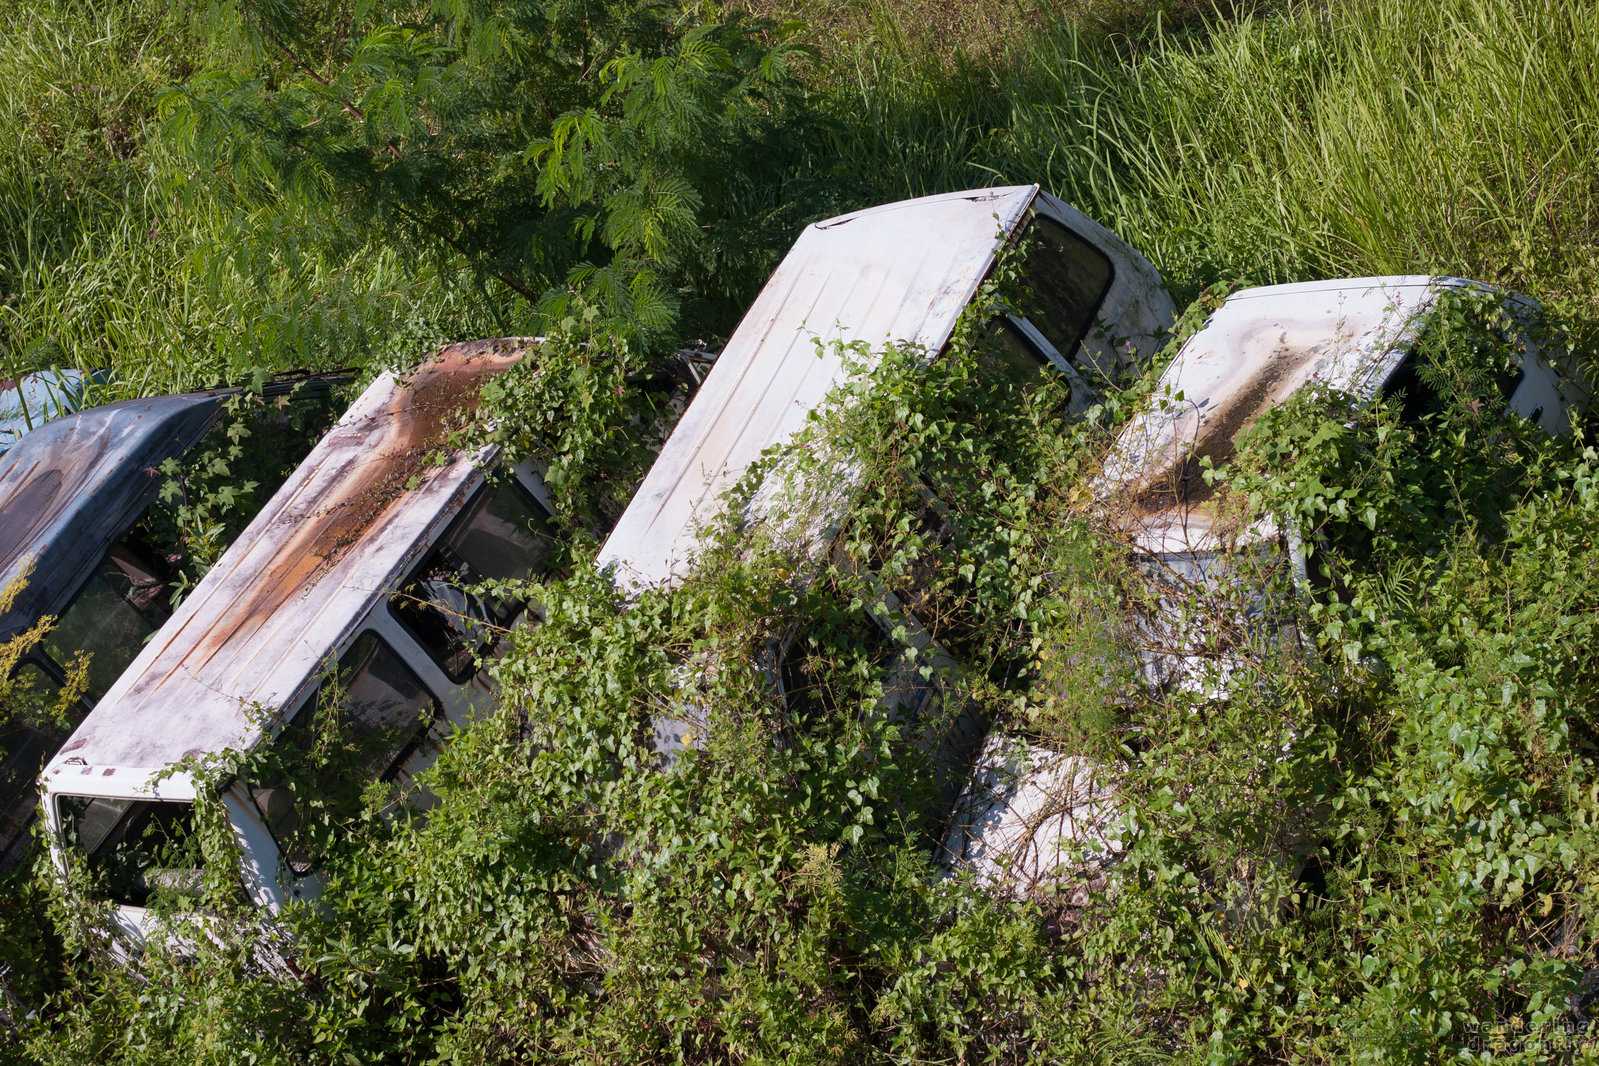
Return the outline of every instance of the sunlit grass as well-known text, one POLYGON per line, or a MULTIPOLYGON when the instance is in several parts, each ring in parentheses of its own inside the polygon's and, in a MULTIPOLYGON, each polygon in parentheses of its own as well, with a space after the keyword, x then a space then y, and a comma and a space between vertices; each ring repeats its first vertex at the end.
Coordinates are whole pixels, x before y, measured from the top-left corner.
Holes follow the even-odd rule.
MULTIPOLYGON (((708 291, 750 294, 799 223, 862 204, 986 184, 1037 181, 1113 227, 1160 266, 1180 299, 1221 278, 1278 281, 1405 271, 1453 273, 1508 285, 1552 303, 1585 330, 1599 318, 1599 215, 1591 191, 1599 182, 1599 87, 1590 57, 1599 51, 1599 33, 1576 0, 1526 6, 1501 0, 1308 6, 1199 26, 1189 5, 1095 3, 1053 8, 995 0, 937 28, 916 3, 752 2, 763 13, 816 15, 820 45, 809 99, 829 120, 799 122, 786 184, 748 190, 749 209, 788 221, 760 228, 760 246, 701 281, 708 291), (1189 20, 1172 34, 1151 13, 1180 7, 1189 20)), ((0 155, 0 353, 8 371, 56 363, 113 367, 139 391, 195 386, 255 365, 278 367, 389 360, 454 334, 505 331, 505 305, 459 280, 458 264, 390 237, 379 228, 343 229, 275 203, 217 201, 222 182, 195 183, 156 132, 154 94, 195 71, 228 62, 228 27, 141 5, 30 0, 0 18, 0 125, 17 149, 0 155)))
POLYGON ((456 334, 501 332, 483 299, 453 286, 451 270, 375 233, 357 233, 273 204, 225 203, 161 142, 155 112, 155 94, 235 45, 222 25, 207 25, 202 4, 193 12, 154 5, 34 0, 0 16, 0 126, 14 150, 0 154, 0 364, 5 375, 51 365, 114 368, 113 396, 202 388, 243 377, 251 368, 285 369, 403 362, 456 334))
POLYGON ((1114 227, 1156 261, 1184 294, 1223 276, 1275 281, 1402 271, 1448 272, 1497 282, 1592 313, 1599 280, 1599 210, 1591 194, 1599 174, 1599 87, 1591 58, 1599 49, 1599 33, 1584 6, 1570 0, 1528 6, 1503 0, 1449 0, 1435 5, 1381 0, 1239 20, 1204 33, 1153 37, 1136 45, 1092 38, 1067 21, 1017 43, 992 68, 945 71, 917 58, 873 49, 852 58, 853 81, 837 95, 842 134, 832 149, 886 198, 988 183, 1038 181, 1114 227))

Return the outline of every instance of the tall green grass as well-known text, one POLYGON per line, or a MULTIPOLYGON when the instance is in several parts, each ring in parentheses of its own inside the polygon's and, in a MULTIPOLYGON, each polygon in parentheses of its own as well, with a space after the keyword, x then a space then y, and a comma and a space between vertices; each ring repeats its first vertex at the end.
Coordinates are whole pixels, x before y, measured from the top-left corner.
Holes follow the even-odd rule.
POLYGON ((852 59, 853 80, 836 82, 839 140, 830 147, 886 198, 1002 181, 1038 181, 1118 229, 1160 265, 1185 294, 1217 279, 1246 275, 1261 282, 1404 271, 1457 273, 1507 285, 1594 311, 1599 271, 1599 208, 1592 194, 1599 176, 1599 23, 1579 0, 1526 4, 1503 0, 1375 0, 1369 3, 1300 8, 1175 36, 1156 31, 1141 44, 1092 38, 1071 23, 1057 23, 1013 46, 1000 66, 945 72, 915 57, 877 52, 852 59))
POLYGON ((252 368, 280 369, 399 362, 450 336, 497 332, 493 314, 476 293, 455 287, 451 270, 371 233, 354 232, 279 205, 228 198, 225 183, 199 181, 159 137, 157 94, 197 69, 238 61, 239 35, 225 8, 84 0, 24 0, 0 15, 0 129, 9 143, 0 163, 0 376, 50 365, 115 368, 114 396, 192 389, 241 378, 252 368))
MULTIPOLYGON (((978 185, 1038 181, 1114 228, 1158 263, 1180 298, 1222 278, 1267 282, 1403 271, 1448 272, 1500 283, 1553 302, 1587 331, 1599 322, 1599 83, 1599 33, 1580 0, 1519 4, 1510 0, 1377 1, 1302 7, 1169 33, 1156 24, 1133 36, 1104 33, 1105 22, 1027 15, 968 55, 886 27, 852 52, 841 35, 827 35, 806 106, 826 117, 786 115, 803 144, 782 139, 787 179, 749 190, 751 212, 780 210, 794 225, 850 206, 978 185)), ((343 227, 254 195, 229 196, 227 180, 198 181, 157 131, 155 95, 197 71, 252 65, 228 6, 24 0, 0 14, 0 130, 16 150, 0 153, 0 355, 9 370, 58 363, 113 365, 132 390, 191 387, 245 368, 397 360, 440 338, 509 330, 506 306, 467 285, 446 251, 412 248, 378 229, 343 227)), ((707 267, 706 291, 753 293, 789 233, 768 225, 747 257, 707 267)), ((880 6, 884 17, 921 10, 905 0, 880 6)))

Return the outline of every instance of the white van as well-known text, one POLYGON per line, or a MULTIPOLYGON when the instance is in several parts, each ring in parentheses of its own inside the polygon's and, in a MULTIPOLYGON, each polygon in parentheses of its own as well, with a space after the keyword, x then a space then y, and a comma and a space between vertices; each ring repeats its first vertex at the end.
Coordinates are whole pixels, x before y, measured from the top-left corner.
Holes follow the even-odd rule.
MULTIPOLYGON (((1035 185, 952 193, 884 205, 815 223, 805 229, 741 321, 600 553, 599 564, 614 566, 618 583, 632 589, 669 586, 686 573, 697 554, 700 529, 718 514, 722 496, 764 452, 788 443, 832 390, 846 381, 849 371, 835 341, 878 352, 893 342, 919 345, 933 357, 945 347, 960 316, 1008 243, 1024 239, 1035 242, 1025 267, 1034 302, 1021 313, 992 324, 1006 357, 1025 367, 1052 366, 1076 386, 1091 372, 1150 358, 1176 311, 1156 269, 1118 237, 1035 185)), ((1084 402, 1086 384, 1073 399, 1084 402)))
MULTIPOLYGON (((1150 358, 1175 315, 1173 303, 1154 267, 1120 239, 1056 198, 1032 185, 954 193, 889 204, 816 223, 804 230, 733 334, 598 556, 627 592, 676 587, 696 563, 705 529, 721 515, 727 492, 759 458, 791 443, 832 390, 846 383, 851 371, 840 345, 868 356, 896 343, 919 346, 931 360, 944 350, 960 318, 1008 245, 1024 240, 1031 246, 1023 267, 1027 301, 1020 311, 987 324, 1001 359, 1028 375, 1055 369, 1071 385, 1073 408, 1088 406, 1093 375, 1150 358)), ((811 486, 820 508, 800 515, 783 477, 770 474, 742 517, 750 525, 784 526, 797 534, 813 564, 826 563, 858 487, 846 469, 835 484, 811 486)), ((945 657, 913 612, 889 593, 890 616, 874 617, 880 641, 902 646, 890 670, 888 702, 898 716, 927 719, 935 688, 917 680, 910 660, 945 657)), ((939 759, 962 766, 982 731, 964 716, 947 733, 923 738, 939 759)), ((657 746, 667 752, 692 744, 704 725, 687 706, 680 718, 662 715, 655 722, 657 746)), ((776 662, 765 664, 779 689, 794 678, 779 648, 776 662)))
MULTIPOLYGON (((360 772, 399 788, 435 758, 447 734, 477 710, 488 710, 491 688, 474 663, 492 647, 494 631, 514 624, 524 605, 467 596, 461 585, 539 575, 550 562, 552 501, 534 469, 523 463, 500 485, 484 480, 496 454, 449 448, 448 433, 475 409, 482 384, 520 361, 533 342, 511 339, 449 345, 404 377, 381 374, 312 452, 98 703, 42 773, 44 809, 57 866, 85 870, 95 892, 114 905, 117 927, 137 943, 152 918, 146 904, 160 887, 194 884, 196 779, 171 767, 183 760, 254 749, 288 730, 306 729, 330 664, 338 667, 342 716, 361 747, 360 772)), ((241 858, 244 892, 267 911, 321 891, 313 860, 280 849, 279 839, 299 815, 289 794, 272 783, 234 780, 221 795, 241 858)))
MULTIPOLYGON (((1230 458, 1237 436, 1264 413, 1313 381, 1348 395, 1362 407, 1384 392, 1403 394, 1406 413, 1426 407, 1425 386, 1416 373, 1417 344, 1441 295, 1453 291, 1488 298, 1513 319, 1522 319, 1537 309, 1525 298, 1451 277, 1392 276, 1314 282, 1247 289, 1232 294, 1180 351, 1147 403, 1120 435, 1107 458, 1094 491, 1106 523, 1133 551, 1141 570, 1180 595, 1184 589, 1224 587, 1250 576, 1235 573, 1239 565, 1284 560, 1297 587, 1307 585, 1305 554, 1292 529, 1284 535, 1272 515, 1250 515, 1245 522, 1218 512, 1215 491, 1202 475, 1202 458, 1220 466, 1230 458)), ((1229 666, 1208 635, 1238 620, 1235 603, 1228 619, 1207 618, 1202 610, 1146 619, 1145 673, 1149 683, 1223 687, 1229 666)), ((1527 417, 1551 434, 1567 431, 1574 410, 1585 398, 1579 384, 1563 376, 1541 353, 1522 346, 1519 368, 1498 384, 1507 398, 1506 412, 1527 417)), ((1250 617, 1270 615, 1270 603, 1247 604, 1250 617)))
MULTIPOLYGON (((1537 309, 1527 298, 1452 277, 1389 276, 1270 286, 1236 291, 1182 347, 1145 403, 1112 446, 1094 489, 1098 511, 1113 536, 1130 547, 1138 568, 1164 591, 1168 615, 1140 618, 1134 635, 1145 681, 1224 698, 1239 649, 1217 645, 1217 633, 1247 631, 1252 639, 1277 642, 1267 591, 1255 585, 1261 561, 1286 563, 1293 586, 1308 592, 1305 554, 1293 531, 1284 532, 1271 515, 1224 515, 1199 461, 1207 456, 1218 467, 1230 459, 1238 433, 1311 382, 1320 382, 1365 406, 1382 393, 1402 393, 1407 411, 1423 407, 1425 385, 1415 371, 1419 340, 1441 296, 1452 291, 1477 294, 1519 322, 1537 309)), ((1084 851, 1109 861, 1121 847, 1105 838, 1113 813, 1114 768, 1095 766, 996 731, 986 742, 980 770, 959 802, 941 857, 952 870, 972 870, 979 880, 1017 894, 1057 882, 1069 855, 1084 851)), ((1588 398, 1585 389, 1522 339, 1518 367, 1498 384, 1507 398, 1506 412, 1526 417, 1551 434, 1563 433, 1588 398)))

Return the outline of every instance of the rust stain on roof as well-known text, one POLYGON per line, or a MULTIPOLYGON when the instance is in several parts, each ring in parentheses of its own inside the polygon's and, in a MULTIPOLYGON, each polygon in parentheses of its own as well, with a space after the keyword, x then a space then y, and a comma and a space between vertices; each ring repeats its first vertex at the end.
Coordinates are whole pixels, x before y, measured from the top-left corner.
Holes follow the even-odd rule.
POLYGON ((308 553, 325 564, 332 564, 411 484, 437 466, 434 459, 446 445, 452 431, 466 428, 477 409, 483 383, 520 360, 528 347, 510 340, 473 341, 445 347, 405 378, 385 409, 364 421, 357 433, 379 438, 371 442, 381 449, 378 462, 361 465, 336 498, 314 516, 315 533, 308 543, 308 553))
POLYGON ((254 744, 266 728, 256 709, 287 711, 336 649, 405 571, 481 476, 476 465, 489 454, 467 447, 453 433, 477 416, 482 385, 518 363, 537 342, 514 338, 449 345, 400 378, 381 374, 314 449, 113 686, 62 751, 100 767, 157 768, 189 755, 254 744))
POLYGON ((198 647, 178 666, 190 671, 228 645, 246 639, 287 604, 317 583, 410 489, 427 483, 441 468, 434 459, 446 451, 452 431, 466 427, 476 412, 483 383, 519 362, 532 345, 531 340, 503 339, 455 344, 441 349, 400 380, 383 406, 337 425, 319 444, 296 478, 308 491, 284 510, 266 535, 271 552, 223 617, 197 640, 198 647))
POLYGON ((1179 432, 1140 479, 1137 491, 1124 504, 1131 517, 1144 517, 1180 509, 1191 509, 1214 500, 1216 487, 1204 479, 1202 461, 1208 457, 1217 469, 1230 461, 1235 453, 1238 435, 1267 411, 1283 401, 1285 379, 1291 392, 1302 383, 1296 371, 1317 353, 1285 344, 1272 352, 1234 392, 1226 393, 1216 408, 1187 410, 1176 420, 1179 432), (1192 440, 1184 440, 1183 429, 1192 430, 1192 440))
POLYGON ((451 430, 465 427, 476 407, 482 383, 521 357, 520 349, 510 360, 487 358, 488 353, 463 354, 464 345, 446 348, 405 378, 383 409, 347 426, 337 427, 328 437, 332 447, 339 446, 334 437, 349 438, 375 457, 357 463, 322 497, 327 501, 303 519, 293 539, 318 566, 330 565, 417 479, 423 478, 446 443, 451 430))
POLYGON ((1266 412, 1315 379, 1366 400, 1402 359, 1439 280, 1421 275, 1336 280, 1248 289, 1234 293, 1185 344, 1161 378, 1160 389, 1128 425, 1109 454, 1095 489, 1106 521, 1150 551, 1195 550, 1216 545, 1231 532, 1254 538, 1262 534, 1270 519, 1222 513, 1226 508, 1215 487, 1204 481, 1201 464, 1207 456, 1216 467, 1234 458, 1237 437, 1266 412))

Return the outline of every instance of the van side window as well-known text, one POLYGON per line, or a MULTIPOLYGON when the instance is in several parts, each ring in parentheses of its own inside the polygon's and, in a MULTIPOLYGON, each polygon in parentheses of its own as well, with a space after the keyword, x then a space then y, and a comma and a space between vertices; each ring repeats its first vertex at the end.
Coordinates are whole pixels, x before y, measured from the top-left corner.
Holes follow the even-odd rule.
POLYGON ((426 558, 390 605, 394 613, 417 637, 452 682, 462 683, 474 673, 476 660, 493 647, 499 631, 509 627, 526 606, 519 600, 469 594, 462 587, 488 580, 516 580, 546 573, 555 543, 548 532, 552 516, 518 485, 509 485, 484 487, 426 558))
POLYGON ((1026 280, 1030 291, 1022 307, 1027 319, 1068 360, 1075 361, 1080 343, 1092 325, 1099 308, 1112 283, 1114 271, 1110 260, 1099 250, 1056 221, 1036 214, 1023 232, 1023 239, 1033 243, 1025 265, 1026 280))
POLYGON ((990 322, 988 330, 988 344, 980 346, 979 357, 985 369, 1006 379, 1019 388, 1025 389, 1036 385, 1044 371, 1055 372, 1054 364, 1041 352, 1007 318, 999 317, 990 322))
POLYGON ((938 504, 923 498, 913 511, 914 530, 922 538, 922 547, 914 563, 903 573, 885 577, 885 581, 903 608, 918 619, 934 642, 957 658, 967 662, 973 650, 973 641, 978 635, 978 625, 966 602, 973 591, 972 582, 958 574, 956 559, 951 555, 957 535, 938 504))
POLYGON ((34 715, 14 713, 20 708, 46 708, 56 700, 61 690, 61 684, 39 664, 25 659, 13 670, 12 715, 0 728, 0 866, 4 865, 13 846, 23 837, 38 804, 33 782, 49 758, 66 738, 67 730, 34 715))
POLYGON ((985 628, 974 608, 977 590, 973 577, 962 573, 959 558, 954 550, 957 538, 947 507, 932 493, 923 493, 912 509, 912 529, 922 541, 915 560, 898 574, 883 573, 884 559, 875 559, 873 564, 908 618, 915 620, 935 646, 955 660, 1004 686, 1028 675, 1027 657, 1016 651, 1016 637, 1025 635, 1026 623, 1016 619, 1005 624, 1009 632, 997 657, 985 653, 985 644, 997 633, 985 628))
POLYGON ((100 699, 141 650, 146 640, 170 617, 170 589, 165 571, 127 539, 112 546, 96 567, 90 578, 61 616, 53 630, 45 637, 44 646, 56 663, 71 663, 79 649, 90 654, 87 693, 91 701, 100 699))
POLYGON ((372 779, 390 779, 440 715, 438 704, 421 680, 386 643, 370 631, 362 634, 339 662, 343 689, 340 704, 343 720, 358 751, 357 759, 372 779))
MULTIPOLYGON (((348 745, 348 758, 361 773, 354 777, 348 772, 352 767, 337 756, 330 764, 317 767, 312 787, 322 796, 341 796, 335 806, 354 803, 368 781, 391 779, 441 715, 438 702, 426 686, 387 644, 369 630, 360 635, 338 664, 341 684, 340 719, 348 745)), ((281 781, 248 784, 248 792, 277 843, 289 868, 299 877, 311 873, 318 864, 315 856, 293 845, 291 839, 302 818, 294 793, 281 781)), ((303 755, 313 750, 316 740, 312 732, 320 689, 308 695, 274 742, 303 755)))
POLYGON ((66 844, 84 856, 101 897, 123 905, 146 906, 153 894, 163 889, 194 895, 201 890, 202 863, 191 803, 98 798, 64 795, 57 798, 57 810, 66 844))
MULTIPOLYGON (((295 876, 302 877, 314 872, 319 864, 315 855, 293 836, 303 821, 294 791, 281 781, 266 783, 248 782, 245 788, 279 848, 282 860, 295 876)), ((316 745, 312 731, 320 689, 315 689, 303 701, 273 742, 291 760, 305 757, 316 745)), ((342 784, 347 787, 351 782, 322 779, 338 777, 341 767, 335 765, 326 769, 319 767, 313 787, 324 797, 342 784)))
MULTIPOLYGON (((62 682, 41 663, 30 658, 20 661, 11 671, 11 689, 8 695, 8 717, 0 723, 0 796, 6 796, 14 766, 19 782, 35 777, 44 764, 43 758, 27 770, 28 759, 36 755, 51 755, 53 751, 35 751, 36 746, 49 743, 47 738, 53 737, 58 744, 66 738, 68 727, 74 726, 82 711, 81 705, 75 705, 70 709, 77 714, 64 727, 53 719, 49 712, 59 698, 63 688, 62 682)), ((31 787, 23 787, 31 806, 35 797, 31 787)))
POLYGON ((778 655, 776 676, 786 706, 796 719, 830 712, 840 705, 839 695, 832 690, 828 683, 839 668, 839 645, 857 650, 871 667, 878 670, 887 669, 901 650, 875 621, 868 616, 853 626, 829 632, 826 623, 790 635, 778 655))

